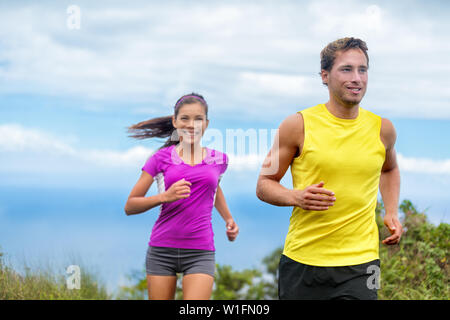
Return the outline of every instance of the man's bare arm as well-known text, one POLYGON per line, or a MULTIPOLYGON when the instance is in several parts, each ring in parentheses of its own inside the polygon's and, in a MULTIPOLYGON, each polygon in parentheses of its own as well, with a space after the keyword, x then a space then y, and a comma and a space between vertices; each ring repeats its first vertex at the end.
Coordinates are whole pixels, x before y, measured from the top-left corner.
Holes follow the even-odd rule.
POLYGON ((309 186, 303 190, 288 189, 279 183, 295 157, 301 153, 304 139, 304 130, 303 117, 299 112, 286 118, 281 124, 275 139, 275 143, 265 160, 257 182, 256 194, 259 199, 268 203, 279 206, 299 206, 306 210, 314 210, 319 211, 326 210, 333 205, 335 200, 333 192, 323 188, 323 182, 309 186))
POLYGON ((380 179, 380 192, 384 203, 385 211, 384 223, 391 233, 391 236, 383 240, 382 243, 387 244, 397 244, 400 240, 401 235, 403 231, 402 226, 398 218, 398 210, 400 187, 400 174, 397 162, 395 149, 394 147, 396 140, 396 133, 393 124, 387 119, 382 119, 381 135, 381 139, 386 149, 386 154, 385 161, 382 168, 380 179))
POLYGON ((281 206, 292 206, 296 204, 291 190, 284 187, 280 182, 290 165, 294 157, 299 151, 299 145, 303 135, 303 120, 301 114, 295 114, 286 118, 280 125, 276 135, 274 144, 265 159, 258 179, 256 193, 257 197, 261 200, 274 205, 281 206))

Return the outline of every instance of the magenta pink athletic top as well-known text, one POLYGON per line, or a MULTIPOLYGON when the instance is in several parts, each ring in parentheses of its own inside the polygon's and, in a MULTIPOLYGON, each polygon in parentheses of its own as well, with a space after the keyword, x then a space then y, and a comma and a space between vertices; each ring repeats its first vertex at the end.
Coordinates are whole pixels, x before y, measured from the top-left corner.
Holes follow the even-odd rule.
POLYGON ((156 180, 159 193, 166 191, 173 183, 184 178, 192 184, 190 197, 169 203, 163 203, 160 207, 160 214, 152 229, 149 245, 153 246, 192 249, 198 249, 214 251, 214 235, 211 222, 215 196, 219 182, 228 165, 228 159, 227 155, 213 149, 206 148, 207 154, 201 163, 194 166, 184 163, 175 150, 175 145, 160 149, 149 158, 142 169, 151 175, 156 180))

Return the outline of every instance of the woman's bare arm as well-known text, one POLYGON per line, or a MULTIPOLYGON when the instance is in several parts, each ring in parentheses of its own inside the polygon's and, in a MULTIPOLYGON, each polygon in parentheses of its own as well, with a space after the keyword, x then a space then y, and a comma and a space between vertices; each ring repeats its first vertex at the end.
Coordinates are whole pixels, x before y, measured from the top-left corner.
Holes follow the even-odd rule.
POLYGON ((237 236, 239 232, 239 228, 232 216, 227 205, 222 189, 218 185, 217 189, 215 201, 214 205, 217 210, 222 217, 226 224, 226 232, 227 236, 230 241, 234 241, 237 236))

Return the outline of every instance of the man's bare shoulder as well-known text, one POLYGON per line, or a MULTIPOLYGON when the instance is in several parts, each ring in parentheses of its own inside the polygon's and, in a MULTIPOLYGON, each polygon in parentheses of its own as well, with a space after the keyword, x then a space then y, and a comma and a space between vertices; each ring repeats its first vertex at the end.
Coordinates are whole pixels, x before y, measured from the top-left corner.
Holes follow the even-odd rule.
POLYGON ((293 131, 297 131, 303 133, 304 128, 304 123, 302 114, 299 111, 298 113, 292 114, 285 118, 280 125, 279 129, 288 131, 292 132, 293 131))
POLYGON ((397 137, 394 125, 393 124, 389 119, 385 118, 381 118, 381 130, 380 135, 382 140, 386 147, 386 149, 389 149, 393 147, 396 141, 396 137, 397 137))
POLYGON ((279 127, 279 136, 281 140, 280 142, 283 142, 291 145, 294 144, 297 146, 301 145, 302 143, 304 132, 304 123, 302 114, 299 111, 298 113, 292 114, 285 118, 282 122, 279 127))

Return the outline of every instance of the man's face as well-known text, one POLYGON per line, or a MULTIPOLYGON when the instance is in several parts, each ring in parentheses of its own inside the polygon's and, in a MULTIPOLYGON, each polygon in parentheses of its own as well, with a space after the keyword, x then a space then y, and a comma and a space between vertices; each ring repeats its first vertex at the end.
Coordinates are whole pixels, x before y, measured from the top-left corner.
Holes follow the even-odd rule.
POLYGON ((322 69, 322 79, 323 83, 327 83, 330 94, 339 103, 345 106, 351 107, 360 103, 367 89, 368 76, 368 72, 367 60, 362 50, 358 49, 350 49, 346 51, 338 51, 332 68, 329 72, 322 69))

